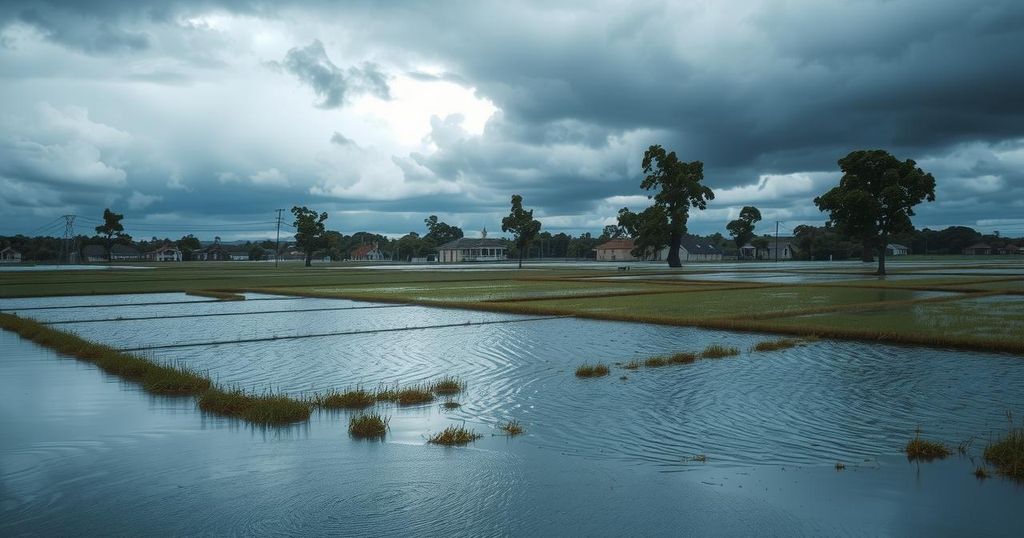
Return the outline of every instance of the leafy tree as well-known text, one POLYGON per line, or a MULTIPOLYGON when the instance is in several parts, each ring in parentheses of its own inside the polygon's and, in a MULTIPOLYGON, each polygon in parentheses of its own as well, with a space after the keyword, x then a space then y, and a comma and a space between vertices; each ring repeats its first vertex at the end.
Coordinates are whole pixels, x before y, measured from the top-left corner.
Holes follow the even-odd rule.
POLYGON ((313 254, 317 249, 322 248, 326 245, 324 220, 325 222, 329 215, 325 212, 319 214, 315 211, 308 208, 295 206, 291 210, 295 218, 293 225, 296 230, 295 237, 297 246, 305 253, 305 267, 311 266, 313 254))
POLYGON ((516 194, 511 197, 511 209, 510 214, 502 219, 502 231, 513 234, 514 243, 518 251, 519 267, 521 270, 524 253, 529 244, 539 232, 541 228, 541 223, 533 218, 533 210, 527 211, 523 209, 521 196, 516 194))
POLYGON ((737 248, 741 248, 747 244, 754 236, 754 232, 755 224, 762 219, 760 212, 756 207, 748 206, 744 206, 740 212, 739 218, 729 222, 726 227, 736 244, 737 248))
POLYGON ((884 150, 858 150, 837 161, 843 173, 839 185, 813 200, 819 209, 829 213, 829 220, 841 233, 862 239, 866 248, 875 247, 878 252, 878 275, 885 275, 885 248, 890 235, 912 229, 911 218, 914 214, 913 207, 926 200, 930 202, 935 200, 935 178, 919 168, 913 160, 900 161, 884 150))
POLYGON ((104 224, 100 225, 95 228, 97 234, 103 236, 106 249, 108 262, 112 260, 112 254, 111 250, 114 243, 114 237, 119 239, 124 236, 124 228, 121 222, 125 215, 114 213, 107 207, 103 213, 104 224))
POLYGON ((260 245, 256 244, 251 246, 249 250, 248 255, 250 261, 256 261, 263 260, 265 255, 265 251, 260 245))
POLYGON ((428 231, 424 238, 429 241, 433 242, 435 246, 444 244, 464 237, 463 230, 458 227, 449 225, 445 222, 439 221, 437 216, 433 215, 424 220, 428 231))
POLYGON ((618 216, 619 225, 634 241, 634 247, 631 252, 633 256, 643 259, 656 258, 658 253, 670 244, 671 239, 669 218, 663 207, 657 205, 653 205, 639 213, 633 213, 627 208, 620 209, 618 216))
POLYGON ((627 235, 625 230, 623 229, 621 225, 607 225, 603 227, 601 237, 608 239, 618 239, 623 237, 627 235))
POLYGON ((659 145, 651 145, 645 153, 642 163, 643 170, 646 175, 641 184, 641 188, 648 190, 657 189, 656 193, 650 196, 666 215, 669 227, 669 247, 668 262, 670 267, 681 267, 679 252, 682 238, 687 230, 686 226, 690 207, 705 209, 708 201, 714 199, 713 190, 700 183, 703 179, 703 162, 695 161, 689 163, 679 160, 674 152, 668 152, 659 145))

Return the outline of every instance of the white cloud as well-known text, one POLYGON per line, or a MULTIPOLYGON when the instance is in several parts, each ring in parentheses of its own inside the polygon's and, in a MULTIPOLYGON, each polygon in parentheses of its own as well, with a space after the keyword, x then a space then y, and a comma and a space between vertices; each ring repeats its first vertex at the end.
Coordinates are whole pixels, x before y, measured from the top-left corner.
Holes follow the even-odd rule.
POLYGON ((290 185, 289 181, 286 175, 276 168, 272 168, 263 170, 249 176, 249 180, 255 185, 268 186, 279 186, 286 187, 290 185))
POLYGON ((164 197, 157 195, 147 195, 137 191, 133 191, 131 195, 126 200, 130 209, 135 210, 140 210, 145 208, 162 199, 164 197))

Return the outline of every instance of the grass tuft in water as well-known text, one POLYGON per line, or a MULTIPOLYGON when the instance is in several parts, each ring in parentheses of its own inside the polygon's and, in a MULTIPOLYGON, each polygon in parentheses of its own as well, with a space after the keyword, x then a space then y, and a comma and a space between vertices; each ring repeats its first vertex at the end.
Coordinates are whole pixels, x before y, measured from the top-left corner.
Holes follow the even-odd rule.
POLYGON ((451 410, 460 408, 461 404, 449 398, 444 401, 441 405, 445 409, 451 410))
POLYGON ((639 361, 634 359, 628 362, 622 366, 624 369, 631 370, 636 370, 640 368, 641 364, 639 361))
POLYGON ((950 455, 949 449, 944 445, 935 441, 924 440, 920 438, 920 430, 918 430, 914 439, 908 442, 905 449, 908 459, 912 461, 919 460, 930 461, 936 459, 942 459, 950 455))
POLYGON ((401 406, 417 405, 429 403, 434 400, 434 394, 429 390, 420 386, 413 386, 398 390, 395 396, 395 401, 401 406))
POLYGON ((500 425, 499 428, 503 431, 509 436, 515 436, 521 434, 524 430, 521 424, 517 420, 513 419, 506 422, 500 425))
POLYGON ((758 343, 754 346, 754 350, 759 352, 776 351, 795 347, 800 343, 799 340, 782 338, 784 339, 771 340, 763 341, 758 343))
POLYGON ((384 437, 388 428, 389 418, 375 413, 369 414, 361 414, 350 418, 348 430, 353 437, 362 438, 379 438, 384 437))
POLYGON ((835 470, 837 471, 841 471, 846 469, 846 465, 842 462, 836 462, 835 465, 835 470))
POLYGON ((696 361, 697 357, 694 353, 683 352, 681 353, 677 353, 668 358, 669 363, 678 365, 683 364, 690 364, 696 361))
POLYGON ((575 372, 576 377, 584 378, 599 377, 605 376, 609 374, 610 370, 608 366, 601 363, 594 364, 596 365, 584 364, 578 367, 575 372))
POLYGON ((471 430, 467 430, 464 426, 450 426, 441 432, 436 434, 429 439, 427 443, 450 446, 459 445, 464 445, 474 441, 483 436, 471 430))
POLYGON ((652 357, 644 360, 644 366, 650 368, 656 368, 666 366, 669 364, 668 360, 662 357, 652 357))
POLYGON ((994 466, 1000 474, 1019 480, 1024 480, 1024 428, 1011 428, 1004 437, 988 445, 985 449, 983 455, 986 461, 994 466))
POLYGON ((225 390, 214 388, 203 393, 198 400, 198 405, 201 410, 212 413, 241 419, 255 424, 268 425, 283 425, 308 420, 312 406, 308 402, 297 400, 282 394, 265 393, 260 395, 252 394, 240 389, 225 390))
POLYGON ((246 296, 236 293, 212 290, 189 290, 184 292, 186 295, 210 298, 216 299, 222 301, 244 301, 246 296))
POLYGON ((142 386, 148 393, 164 395, 192 395, 201 393, 209 389, 211 385, 210 380, 185 366, 167 366, 159 365, 146 370, 141 379, 142 386))
POLYGON ((460 393, 466 389, 466 382, 457 377, 451 376, 444 376, 430 385, 430 389, 436 394, 441 395, 452 395, 460 393))
POLYGON ((721 358, 738 355, 739 353, 738 348, 716 344, 708 345, 701 354, 701 358, 721 358))
POLYGON ((986 468, 982 466, 978 466, 974 472, 974 475, 977 479, 982 480, 986 479, 990 477, 990 475, 986 468))
POLYGON ((343 392, 330 392, 325 395, 316 397, 317 403, 324 408, 333 409, 364 409, 374 404, 376 400, 374 394, 361 388, 357 388, 343 392))

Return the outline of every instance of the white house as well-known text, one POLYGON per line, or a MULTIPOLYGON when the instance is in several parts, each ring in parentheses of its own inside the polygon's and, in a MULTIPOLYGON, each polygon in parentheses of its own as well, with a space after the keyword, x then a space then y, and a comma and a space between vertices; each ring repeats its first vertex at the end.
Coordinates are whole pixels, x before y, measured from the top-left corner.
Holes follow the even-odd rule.
POLYGON ((631 239, 612 239, 595 247, 597 261, 630 261, 638 259, 632 255, 631 251, 634 247, 634 241, 631 239))
MULTIPOLYGON (((684 236, 681 241, 679 255, 681 261, 720 261, 722 257, 722 251, 709 242, 690 236, 684 236)), ((595 249, 597 254, 595 258, 599 261, 636 261, 640 259, 635 256, 631 252, 635 244, 633 239, 615 239, 599 245, 595 249)), ((645 258, 650 261, 662 261, 668 258, 669 247, 666 247, 645 258)))
POLYGON ((182 252, 175 246, 166 242, 164 245, 146 254, 146 258, 148 261, 169 262, 178 262, 182 261, 182 252))
POLYGON ((131 246, 120 244, 114 244, 111 248, 111 255, 110 257, 112 261, 139 261, 144 259, 144 255, 135 248, 131 246))
POLYGON ((780 260, 789 260, 794 258, 796 251, 795 238, 790 237, 767 238, 767 247, 764 252, 764 259, 772 261, 777 259, 780 260))
POLYGON ((22 254, 11 247, 7 247, 0 251, 0 263, 20 263, 22 260, 22 254))
POLYGON ((886 254, 889 256, 904 256, 910 254, 910 249, 904 245, 898 244, 887 244, 886 249, 886 254))
POLYGON ((388 259, 387 255, 379 249, 378 243, 374 242, 375 243, 362 245, 350 252, 350 259, 357 261, 380 261, 388 259))
POLYGON ((507 249, 505 239, 484 238, 461 238, 437 247, 439 261, 443 263, 452 263, 482 261, 498 261, 507 259, 507 249))

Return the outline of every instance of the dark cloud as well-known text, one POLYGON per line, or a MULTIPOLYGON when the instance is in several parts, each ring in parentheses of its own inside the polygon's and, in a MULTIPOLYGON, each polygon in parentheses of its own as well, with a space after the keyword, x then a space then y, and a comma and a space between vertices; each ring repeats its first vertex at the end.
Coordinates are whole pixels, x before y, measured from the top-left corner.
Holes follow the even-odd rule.
POLYGON ((375 63, 366 62, 357 67, 339 68, 329 59, 322 43, 315 39, 310 45, 301 48, 297 47, 290 49, 284 58, 278 65, 312 88, 320 100, 316 105, 321 108, 340 108, 349 96, 368 93, 382 99, 390 99, 390 91, 386 76, 375 63))

